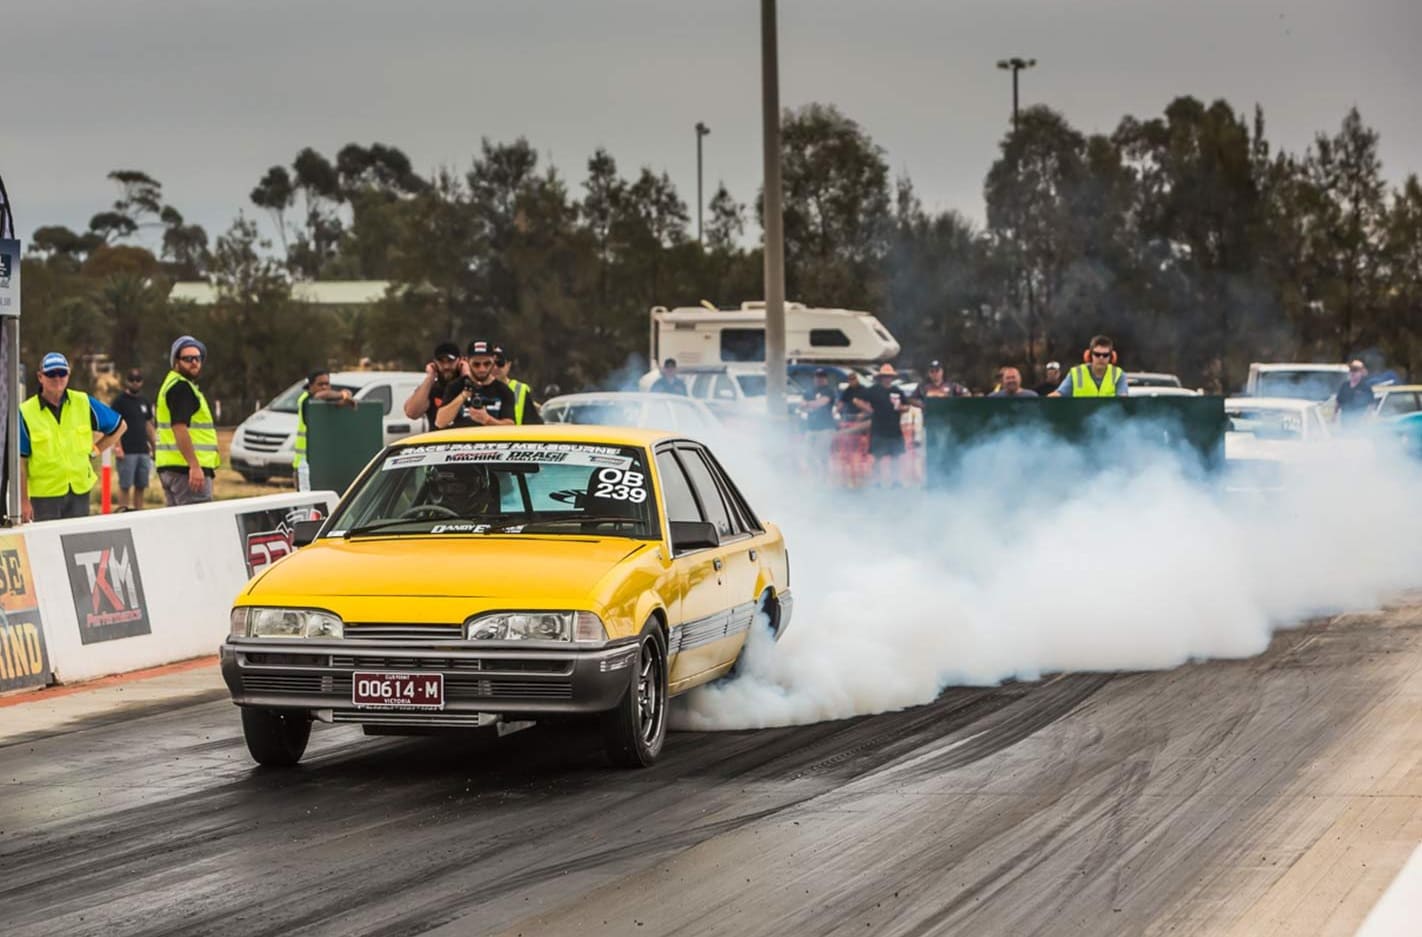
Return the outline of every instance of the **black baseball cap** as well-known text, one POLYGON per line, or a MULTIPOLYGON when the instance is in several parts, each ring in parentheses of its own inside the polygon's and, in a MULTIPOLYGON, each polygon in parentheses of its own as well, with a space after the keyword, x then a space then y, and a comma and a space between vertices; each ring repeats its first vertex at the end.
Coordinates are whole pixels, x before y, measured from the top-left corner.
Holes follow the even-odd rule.
POLYGON ((504 346, 495 345, 492 352, 501 363, 515 360, 513 353, 509 349, 504 346))
POLYGON ((828 377, 829 373, 826 369, 822 368, 816 368, 812 374, 816 377, 828 377))
POLYGON ((487 340, 475 340, 470 342, 466 350, 466 356, 486 356, 493 357, 497 356, 500 352, 496 344, 487 340))
POLYGON ((929 362, 928 369, 931 370, 942 370, 943 367, 941 361, 936 359, 929 362))
POLYGON ((451 341, 445 341, 436 346, 433 357, 437 358, 451 356, 455 358, 460 357, 460 351, 458 345, 451 341))

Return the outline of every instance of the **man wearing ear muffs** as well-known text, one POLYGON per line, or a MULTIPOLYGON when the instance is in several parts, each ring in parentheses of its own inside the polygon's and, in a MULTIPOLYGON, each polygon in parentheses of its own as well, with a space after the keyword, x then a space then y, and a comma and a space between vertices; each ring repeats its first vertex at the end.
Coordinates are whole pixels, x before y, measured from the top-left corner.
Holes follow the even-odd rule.
POLYGON ((1111 339, 1103 334, 1092 337, 1082 363, 1073 367, 1051 397, 1123 397, 1128 395, 1128 381, 1122 369, 1116 365, 1117 356, 1111 339))

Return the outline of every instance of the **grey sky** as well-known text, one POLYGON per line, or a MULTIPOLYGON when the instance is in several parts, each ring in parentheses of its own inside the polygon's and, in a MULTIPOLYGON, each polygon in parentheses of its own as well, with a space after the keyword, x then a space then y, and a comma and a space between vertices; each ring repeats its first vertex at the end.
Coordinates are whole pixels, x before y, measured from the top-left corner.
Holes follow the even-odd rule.
MULTIPOLYGON (((44 223, 81 228, 115 197, 107 170, 141 168, 163 181, 168 200, 215 236, 243 209, 258 216, 246 196, 263 171, 308 144, 331 156, 345 142, 384 142, 404 148, 422 172, 443 164, 466 169, 481 137, 507 141, 523 134, 578 187, 593 148, 607 146, 625 175, 644 164, 669 172, 695 215, 695 121, 713 128, 705 143, 707 192, 723 179, 737 199, 751 201, 760 182, 758 3, 606 0, 563 2, 252 0, 0 0, 0 163, 23 238, 44 223)), ((884 150, 894 173, 908 172, 926 205, 983 218, 981 184, 1010 115, 1010 79, 993 62, 1014 53, 1039 59, 1039 67, 1023 74, 1022 104, 1048 103, 1083 131, 1110 131, 1123 114, 1154 116, 1177 94, 1226 98, 1240 111, 1262 103, 1273 143, 1301 151, 1319 130, 1333 131, 1353 103, 1382 137, 1383 170, 1393 183, 1421 167, 1422 5, 1414 0, 1236 0, 959 0, 780 0, 782 103, 832 102, 863 125, 884 150)))

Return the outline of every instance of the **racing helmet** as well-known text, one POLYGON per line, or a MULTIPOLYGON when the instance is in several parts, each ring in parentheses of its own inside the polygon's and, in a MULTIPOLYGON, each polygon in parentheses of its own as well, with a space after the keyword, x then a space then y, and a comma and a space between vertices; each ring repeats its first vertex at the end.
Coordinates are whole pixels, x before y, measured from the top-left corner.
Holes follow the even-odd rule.
POLYGON ((496 511, 499 504, 499 484, 491 470, 485 465, 439 465, 429 467, 426 478, 429 503, 441 505, 466 518, 496 511))

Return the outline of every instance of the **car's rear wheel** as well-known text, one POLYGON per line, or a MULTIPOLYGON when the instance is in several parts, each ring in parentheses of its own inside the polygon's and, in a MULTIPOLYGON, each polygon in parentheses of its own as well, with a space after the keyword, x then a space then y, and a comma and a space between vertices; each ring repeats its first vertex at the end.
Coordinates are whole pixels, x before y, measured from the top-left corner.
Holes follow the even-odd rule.
POLYGON ((311 729, 311 720, 304 712, 242 707, 241 714, 244 738, 249 752, 255 761, 264 766, 285 767, 298 764, 307 746, 311 729))
POLYGON ((669 699, 667 658, 664 639, 655 621, 651 621, 645 627, 640 640, 639 653, 629 676, 629 685, 620 703, 601 717, 605 749, 610 760, 615 766, 633 768, 648 767, 654 763, 665 741, 669 699))

